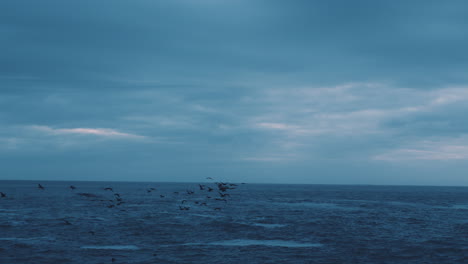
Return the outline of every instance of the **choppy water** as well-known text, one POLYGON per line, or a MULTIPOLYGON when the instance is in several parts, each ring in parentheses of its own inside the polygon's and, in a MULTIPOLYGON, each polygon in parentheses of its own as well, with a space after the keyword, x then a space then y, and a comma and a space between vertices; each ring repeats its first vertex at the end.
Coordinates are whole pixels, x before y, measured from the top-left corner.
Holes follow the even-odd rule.
POLYGON ((56 182, 41 182, 46 190, 38 190, 37 182, 19 181, 0 181, 0 191, 7 194, 7 198, 0 198, 0 263, 88 263, 118 263, 393 263, 468 263, 468 188, 448 187, 345 186, 317 185, 262 185, 252 184, 240 185, 234 190, 228 190, 227 202, 213 200, 218 197, 217 192, 200 191, 197 184, 154 183, 56 182), (103 190, 111 186, 122 198, 123 204, 118 205, 113 192, 103 190), (179 210, 182 200, 188 200, 182 206, 191 207, 187 210, 179 210), (76 190, 69 189, 70 184, 76 186, 76 190), (194 190, 191 196, 185 190, 194 190), (153 186, 156 190, 148 192, 153 186))

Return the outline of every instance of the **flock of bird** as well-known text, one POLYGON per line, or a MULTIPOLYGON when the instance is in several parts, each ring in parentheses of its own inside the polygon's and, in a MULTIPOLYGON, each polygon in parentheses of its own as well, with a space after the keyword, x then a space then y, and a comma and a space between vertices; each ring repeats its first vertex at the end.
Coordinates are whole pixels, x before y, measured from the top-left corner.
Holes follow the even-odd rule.
MULTIPOLYGON (((214 185, 209 186, 208 184, 198 184, 199 191, 206 193, 205 197, 214 201, 218 201, 227 202, 227 198, 230 197, 228 190, 232 190, 237 188, 238 184, 223 182, 213 182, 214 185)), ((113 187, 106 187, 102 190, 113 192, 113 199, 103 200, 98 200, 100 201, 112 202, 106 206, 109 208, 113 208, 121 205, 125 203, 123 199, 121 194, 114 191, 113 187)), ((178 206, 179 210, 186 211, 190 210, 190 206, 187 199, 183 199, 178 206)), ((78 195, 83 197, 94 198, 100 197, 98 195, 90 193, 75 193, 78 195)), ((193 201, 194 205, 204 206, 208 206, 208 202, 193 201)), ((190 196, 195 194, 195 191, 188 189, 185 191, 186 195, 190 196)), ((148 194, 158 190, 156 188, 152 187, 145 190, 148 194)), ((46 188, 41 184, 37 184, 37 189, 44 191, 46 188)), ((3 192, 0 192, 0 198, 6 198, 7 194, 3 192)), ((73 184, 68 187, 73 191, 77 189, 73 184)), ((160 198, 164 198, 167 196, 164 194, 159 194, 160 198)), ((221 207, 213 207, 213 210, 221 210, 221 207)), ((172 193, 178 195, 181 193, 176 191, 172 193)), ((211 180, 215 180, 208 176, 206 179, 211 180)))
MULTIPOLYGON (((181 197, 176 207, 181 211, 189 211, 194 206, 201 206, 216 211, 220 211, 223 209, 223 205, 228 202, 228 200, 231 196, 229 191, 237 188, 239 184, 224 182, 218 182, 210 177, 205 178, 211 181, 210 183, 198 184, 198 192, 188 189, 183 192, 176 191, 172 193, 177 197, 181 197), (199 200, 201 196, 205 200, 199 200)), ((118 208, 126 203, 121 194, 117 192, 111 187, 106 187, 101 190, 112 193, 112 199, 104 199, 99 195, 91 193, 76 192, 76 195, 91 199, 91 201, 96 201, 105 202, 106 208, 118 208)), ((146 193, 158 192, 157 188, 152 187, 145 189, 146 193)), ((41 191, 46 191, 46 187, 39 183, 36 187, 41 191)), ((6 193, 0 191, 0 199, 9 197, 6 193)), ((68 188, 73 192, 79 188, 71 184, 68 188)), ((72 225, 72 223, 66 219, 62 219, 64 225, 72 225)), ((159 197, 162 199, 166 198, 166 194, 159 193, 159 197)), ((94 235, 95 231, 90 231, 89 234, 94 235)), ((116 262, 116 259, 112 257, 112 262, 116 262)), ((121 209, 121 211, 126 211, 125 209, 121 209)))

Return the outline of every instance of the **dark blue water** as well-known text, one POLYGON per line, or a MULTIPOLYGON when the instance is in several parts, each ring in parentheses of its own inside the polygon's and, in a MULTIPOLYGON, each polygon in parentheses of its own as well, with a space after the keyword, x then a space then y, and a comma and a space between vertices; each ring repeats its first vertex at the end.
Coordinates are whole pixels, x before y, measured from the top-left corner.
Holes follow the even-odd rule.
POLYGON ((0 181, 0 190, 8 196, 0 199, 0 264, 27 263, 254 263, 468 263, 468 188, 448 187, 344 186, 318 185, 268 185, 246 184, 227 190, 226 201, 214 200, 220 198, 215 184, 209 184, 215 191, 200 190, 197 184, 154 183, 56 182, 41 182, 45 189, 37 189, 37 182, 19 181, 0 181), (119 193, 122 202, 119 206, 115 193, 119 193), (103 190, 111 186, 115 192, 103 190), (69 189, 70 184, 76 186, 75 190, 69 189), (157 190, 148 192, 149 187, 157 190), (189 189, 195 194, 187 194, 189 189))

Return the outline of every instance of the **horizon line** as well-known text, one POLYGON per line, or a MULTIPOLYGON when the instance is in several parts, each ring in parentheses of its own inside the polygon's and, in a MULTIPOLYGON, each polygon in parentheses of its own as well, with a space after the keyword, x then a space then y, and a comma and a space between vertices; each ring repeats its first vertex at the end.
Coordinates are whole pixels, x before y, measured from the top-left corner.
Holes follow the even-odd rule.
POLYGON ((18 181, 41 182, 89 182, 91 183, 96 182, 101 182, 130 183, 174 183, 178 184, 187 183, 192 183, 196 184, 201 182, 206 183, 224 182, 243 183, 250 185, 254 184, 255 185, 316 185, 339 186, 372 186, 379 187, 383 186, 390 187, 446 187, 465 188, 468 188, 468 185, 461 185, 457 186, 453 185, 434 185, 412 184, 377 184, 355 183, 357 184, 349 183, 285 183, 263 182, 247 182, 223 181, 225 180, 217 181, 197 181, 199 182, 191 181, 142 181, 134 180, 136 181, 120 180, 41 180, 19 179, 0 179, 0 181, 18 181))

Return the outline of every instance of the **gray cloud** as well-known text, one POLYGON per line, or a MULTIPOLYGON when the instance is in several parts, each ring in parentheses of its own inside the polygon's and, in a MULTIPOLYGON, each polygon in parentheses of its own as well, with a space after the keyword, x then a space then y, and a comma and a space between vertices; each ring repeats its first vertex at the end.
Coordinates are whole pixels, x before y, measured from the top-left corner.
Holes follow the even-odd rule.
MULTIPOLYGON (((466 158, 468 123, 464 117, 468 100, 466 71, 468 64, 465 49, 468 44, 465 2, 407 1, 380 2, 372 1, 239 1, 91 1, 69 2, 48 0, 39 2, 14 0, 0 3, 0 128, 0 162, 8 165, 0 170, 4 178, 59 178, 67 171, 68 178, 92 179, 96 178, 126 180, 130 172, 138 180, 196 180, 207 174, 218 174, 244 181, 359 183, 392 183, 445 184, 435 174, 466 158), (418 171, 426 171, 433 167, 430 182, 416 175, 418 171), (401 179, 391 178, 392 174, 407 175, 401 179), (23 163, 31 165, 21 169, 23 163)), ((458 165, 453 170, 452 182, 468 184, 459 177, 466 166, 458 165)))

